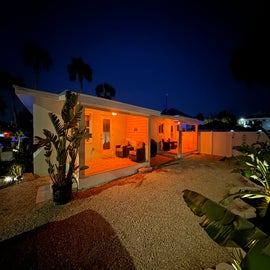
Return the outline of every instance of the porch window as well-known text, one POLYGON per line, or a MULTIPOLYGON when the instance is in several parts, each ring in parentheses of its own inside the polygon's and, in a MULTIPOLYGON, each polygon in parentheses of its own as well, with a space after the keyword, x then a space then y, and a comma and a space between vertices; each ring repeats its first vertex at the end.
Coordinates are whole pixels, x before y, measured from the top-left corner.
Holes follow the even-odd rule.
MULTIPOLYGON (((93 114, 89 113, 85 115, 85 128, 87 133, 92 134, 92 115, 93 114)), ((92 138, 90 138, 85 141, 89 142, 92 142, 92 138)))
POLYGON ((159 124, 158 130, 159 128, 158 132, 161 134, 165 133, 164 132, 164 124, 162 123, 163 124, 159 124))

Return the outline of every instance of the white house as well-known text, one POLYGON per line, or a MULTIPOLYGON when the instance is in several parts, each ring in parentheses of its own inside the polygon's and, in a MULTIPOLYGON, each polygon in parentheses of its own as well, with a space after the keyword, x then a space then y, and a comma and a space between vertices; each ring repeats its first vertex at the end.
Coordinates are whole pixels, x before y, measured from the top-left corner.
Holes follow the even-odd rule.
POLYGON ((243 126, 244 127, 251 127, 260 126, 266 130, 266 131, 270 131, 270 114, 253 114, 255 115, 250 115, 242 118, 238 120, 239 125, 243 126))
MULTIPOLYGON (((80 188, 87 188, 93 186, 99 185, 117 178, 122 177, 136 173, 140 168, 149 167, 153 154, 152 141, 156 142, 158 153, 166 152, 171 154, 178 158, 189 152, 193 152, 198 150, 198 125, 203 122, 189 117, 163 115, 158 111, 85 94, 80 92, 79 97, 79 101, 84 107, 84 111, 82 123, 92 135, 91 139, 83 141, 80 148, 79 159, 80 164, 87 164, 91 168, 80 173, 80 188), (183 124, 194 125, 194 131, 190 132, 183 132, 182 129, 183 124), (95 165, 102 162, 102 171, 94 171, 95 165), (124 164, 121 169, 117 165, 118 161, 124 164), (136 150, 143 148, 143 150, 138 151, 136 150)), ((43 137, 43 128, 54 130, 47 113, 52 112, 60 115, 65 98, 65 91, 59 94, 56 94, 22 87, 18 86, 14 86, 16 94, 27 108, 33 113, 33 122, 34 136, 38 136, 43 137)), ((47 165, 44 161, 44 150, 40 150, 34 154, 34 173, 41 176, 48 175, 47 165)))

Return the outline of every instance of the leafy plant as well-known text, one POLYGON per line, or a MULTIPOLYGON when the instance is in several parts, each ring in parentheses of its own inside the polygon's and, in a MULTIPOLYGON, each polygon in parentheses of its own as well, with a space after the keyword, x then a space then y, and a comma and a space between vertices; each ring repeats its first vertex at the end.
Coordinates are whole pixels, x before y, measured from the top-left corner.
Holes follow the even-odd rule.
POLYGON ((14 145, 12 146, 12 150, 15 164, 21 164, 21 165, 23 169, 23 173, 26 172, 32 172, 33 170, 33 160, 32 158, 33 154, 32 143, 32 139, 27 136, 26 136, 24 132, 20 130, 17 130, 12 137, 15 139, 14 145))
POLYGON ((239 261, 235 260, 233 262, 236 269, 255 270, 259 269, 264 270, 269 269, 270 261, 270 237, 246 219, 234 214, 220 204, 215 202, 196 192, 187 189, 183 191, 183 197, 188 206, 194 214, 200 217, 204 217, 204 220, 200 224, 201 226, 212 239, 221 246, 235 248, 242 248, 246 253, 239 266, 239 261))
POLYGON ((238 159, 242 165, 239 171, 242 175, 250 179, 256 186, 251 188, 247 187, 240 188, 237 192, 228 196, 223 200, 222 199, 222 204, 227 205, 236 198, 249 199, 256 200, 255 206, 259 217, 264 217, 266 214, 270 200, 270 145, 268 141, 266 142, 258 142, 250 146, 246 145, 240 146, 235 146, 234 148, 239 151, 243 153, 243 155, 239 156, 238 159))
POLYGON ((66 91, 66 99, 61 112, 62 121, 60 120, 56 114, 52 112, 49 113, 50 119, 54 127, 56 134, 47 129, 43 129, 44 138, 36 136, 37 144, 35 144, 35 150, 43 146, 45 150, 45 159, 48 165, 48 172, 52 181, 54 186, 64 186, 72 181, 73 174, 78 170, 88 169, 88 166, 80 166, 76 164, 76 161, 80 144, 82 139, 86 139, 91 137, 91 134, 87 133, 85 128, 79 128, 79 122, 81 118, 83 110, 83 106, 78 103, 78 94, 72 93, 70 91, 66 91), (56 161, 54 164, 52 154, 56 153, 56 161))
POLYGON ((23 174, 25 169, 23 164, 18 163, 14 163, 10 166, 8 175, 9 175, 14 177, 16 182, 24 180, 23 179, 23 174))

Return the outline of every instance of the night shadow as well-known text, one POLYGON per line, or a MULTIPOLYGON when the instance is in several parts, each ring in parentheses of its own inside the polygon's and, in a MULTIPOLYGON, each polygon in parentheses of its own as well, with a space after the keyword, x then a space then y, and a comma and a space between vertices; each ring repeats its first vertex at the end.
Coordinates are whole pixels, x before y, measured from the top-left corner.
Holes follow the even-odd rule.
POLYGON ((0 242, 0 269, 84 269, 135 269, 133 261, 128 252, 122 244, 110 224, 98 213, 92 210, 87 210, 64 220, 46 224, 38 228, 14 237, 10 239, 0 242))

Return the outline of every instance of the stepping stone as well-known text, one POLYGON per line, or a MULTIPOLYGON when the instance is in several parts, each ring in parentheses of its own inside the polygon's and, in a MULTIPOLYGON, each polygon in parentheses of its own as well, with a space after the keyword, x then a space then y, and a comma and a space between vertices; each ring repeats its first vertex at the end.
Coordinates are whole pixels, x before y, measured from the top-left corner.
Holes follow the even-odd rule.
POLYGON ((44 186, 40 186, 38 189, 36 197, 36 204, 40 203, 41 202, 47 201, 47 200, 51 199, 52 195, 51 189, 50 185, 42 185, 44 186))
POLYGON ((154 169, 151 167, 143 167, 145 168, 141 168, 137 171, 140 173, 147 173, 152 171, 154 169))
POLYGON ((232 265, 231 265, 228 263, 219 263, 219 264, 213 267, 209 268, 205 268, 204 270, 235 270, 232 265))
POLYGON ((231 264, 227 263, 221 263, 216 266, 216 270, 234 270, 234 268, 231 264))
POLYGON ((239 198, 235 198, 227 208, 233 213, 242 217, 246 219, 255 218, 256 216, 256 209, 250 205, 239 198))

